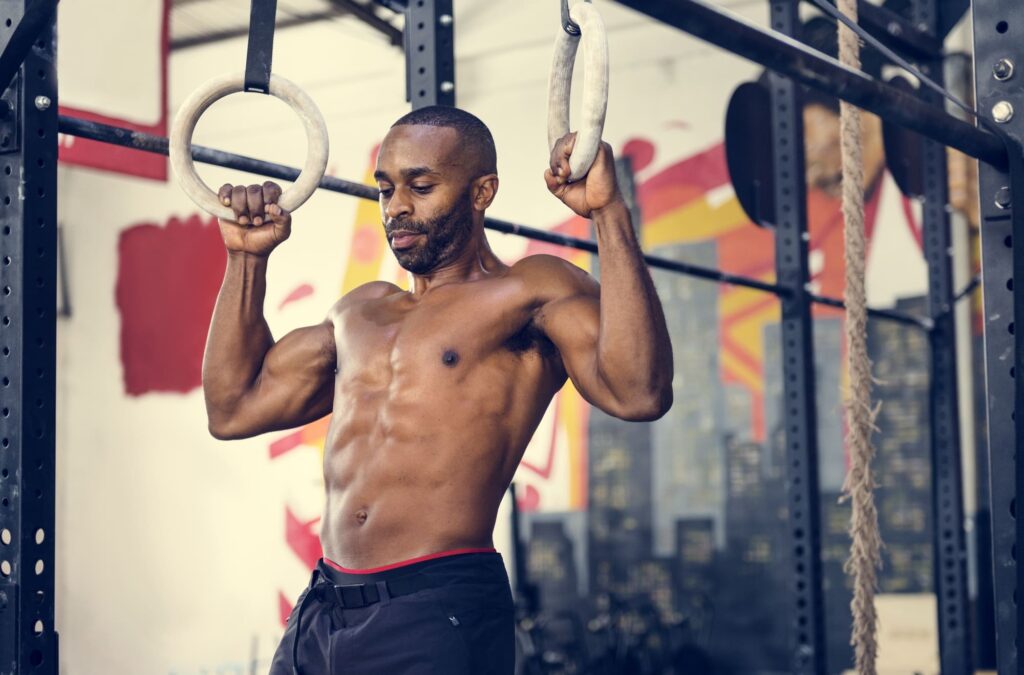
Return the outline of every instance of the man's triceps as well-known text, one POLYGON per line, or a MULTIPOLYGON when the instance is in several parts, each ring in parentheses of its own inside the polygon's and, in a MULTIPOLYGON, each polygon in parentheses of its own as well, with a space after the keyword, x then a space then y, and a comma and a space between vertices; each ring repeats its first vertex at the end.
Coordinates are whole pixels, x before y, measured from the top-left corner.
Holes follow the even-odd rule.
POLYGON ((321 324, 294 330, 275 343, 268 352, 256 380, 239 403, 224 434, 233 438, 249 437, 270 431, 291 428, 319 419, 331 411, 336 363, 332 322, 326 321, 321 324))

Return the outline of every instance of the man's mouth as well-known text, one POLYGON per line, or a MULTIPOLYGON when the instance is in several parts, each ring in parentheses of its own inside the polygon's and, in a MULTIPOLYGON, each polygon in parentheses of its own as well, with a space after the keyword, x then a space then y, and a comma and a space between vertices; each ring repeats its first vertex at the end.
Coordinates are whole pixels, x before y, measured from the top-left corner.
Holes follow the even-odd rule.
POLYGON ((410 248, 415 244, 418 238, 425 235, 405 230, 399 230, 392 233, 391 238, 391 245, 393 250, 400 250, 410 248))

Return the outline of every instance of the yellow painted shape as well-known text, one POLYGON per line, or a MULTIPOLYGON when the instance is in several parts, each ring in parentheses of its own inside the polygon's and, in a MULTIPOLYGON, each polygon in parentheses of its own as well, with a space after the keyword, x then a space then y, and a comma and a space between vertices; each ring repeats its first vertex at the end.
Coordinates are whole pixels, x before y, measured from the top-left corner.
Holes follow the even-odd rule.
MULTIPOLYGON (((380 209, 377 203, 359 199, 350 242, 350 253, 345 270, 341 291, 343 295, 363 284, 379 279, 381 263, 386 246, 379 247, 378 253, 373 259, 364 262, 356 261, 351 254, 360 235, 365 236, 383 237, 381 229, 380 209)), ((374 182, 373 173, 373 167, 368 167, 364 177, 364 183, 370 184, 374 182)))
POLYGON ((706 198, 700 198, 686 205, 669 211, 645 224, 642 234, 644 246, 651 247, 666 244, 701 241, 714 238, 743 227, 750 227, 749 222, 737 199, 731 198, 717 206, 712 206, 706 198))

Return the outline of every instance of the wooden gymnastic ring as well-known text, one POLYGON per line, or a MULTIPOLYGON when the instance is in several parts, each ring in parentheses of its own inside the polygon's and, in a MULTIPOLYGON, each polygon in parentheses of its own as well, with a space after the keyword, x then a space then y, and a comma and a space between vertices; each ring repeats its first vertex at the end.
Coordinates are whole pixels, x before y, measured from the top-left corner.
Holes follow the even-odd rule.
MULTIPOLYGON (((216 101, 230 94, 244 91, 244 73, 236 73, 211 79, 192 93, 181 106, 174 120, 169 138, 169 148, 172 167, 184 192, 202 209, 221 219, 235 221, 234 211, 220 202, 217 194, 197 174, 191 152, 191 143, 195 127, 202 114, 216 101)), ((271 75, 269 94, 285 102, 298 114, 306 131, 307 143, 307 157, 301 173, 291 187, 284 191, 278 202, 282 209, 292 213, 307 200, 318 187, 326 170, 329 152, 329 140, 324 119, 312 99, 294 83, 277 75, 271 75)))
POLYGON ((572 78, 578 45, 582 38, 585 74, 583 90, 583 121, 570 158, 570 182, 584 177, 590 169, 597 155, 600 146, 607 108, 609 63, 606 30, 600 15, 589 2, 579 2, 570 8, 570 17, 580 27, 582 36, 573 36, 560 27, 558 31, 549 83, 548 116, 548 138, 549 150, 553 150, 556 142, 570 131, 570 99, 572 78))

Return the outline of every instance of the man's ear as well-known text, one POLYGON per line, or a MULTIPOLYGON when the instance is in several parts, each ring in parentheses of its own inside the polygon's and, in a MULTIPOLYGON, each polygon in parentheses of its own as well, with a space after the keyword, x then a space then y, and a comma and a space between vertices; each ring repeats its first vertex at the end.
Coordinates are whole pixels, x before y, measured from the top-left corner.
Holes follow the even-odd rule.
POLYGON ((493 201, 497 193, 499 184, 499 180, 497 174, 488 174, 478 178, 473 182, 472 191, 474 208, 481 212, 487 209, 493 201))

